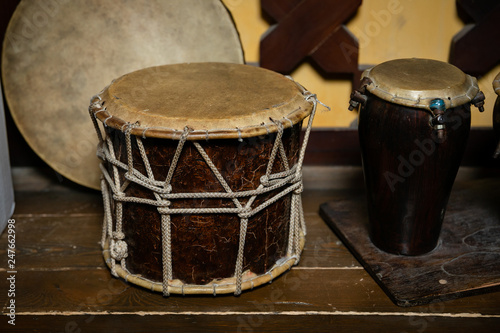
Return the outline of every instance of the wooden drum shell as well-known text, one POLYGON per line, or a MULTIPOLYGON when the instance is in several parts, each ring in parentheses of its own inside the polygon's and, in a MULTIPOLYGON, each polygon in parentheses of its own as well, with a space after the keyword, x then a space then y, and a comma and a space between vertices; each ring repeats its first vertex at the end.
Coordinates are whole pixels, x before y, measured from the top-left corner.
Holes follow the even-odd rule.
MULTIPOLYGON (((217 280, 233 277, 238 248, 240 220, 237 214, 177 214, 171 216, 173 278, 185 284, 204 285, 217 280)), ((260 182, 260 177, 264 175, 277 133, 242 139, 241 143, 236 139, 215 139, 199 141, 232 190, 236 192, 256 189, 260 182)), ((243 271, 248 270, 257 275, 263 274, 273 267, 279 259, 286 257, 289 230, 291 197, 290 193, 249 219, 243 262, 243 271)), ((135 203, 123 203, 123 230, 128 247, 127 267, 130 272, 156 282, 162 281, 161 215, 155 206, 135 203)), ((173 193, 195 193, 224 192, 223 188, 192 143, 186 141, 171 183, 173 193)), ((178 140, 147 138, 142 141, 156 179, 165 179, 178 144, 178 140)), ((298 159, 302 121, 284 131, 282 140, 290 165, 295 165, 298 159)), ((177 199, 172 201, 171 208, 235 207, 231 199, 177 199)), ((127 164, 125 135, 122 131, 107 127, 107 135, 111 138, 117 159, 127 164)), ((131 183, 124 193, 128 196, 155 199, 153 195, 147 188, 131 183)), ((145 170, 134 136, 132 138, 134 168, 145 174, 145 170)), ((257 196, 256 205, 277 194, 276 190, 257 196)), ((273 173, 284 170, 281 160, 276 158, 273 173)), ((124 182, 125 170, 120 170, 120 183, 124 182)), ((108 172, 112 175, 112 167, 107 164, 108 172)), ((117 218, 113 212, 113 222, 117 218)))
POLYGON ((368 200, 371 239, 376 246, 389 253, 409 255, 419 255, 433 250, 437 245, 447 203, 465 148, 470 128, 470 105, 466 104, 446 110, 446 136, 441 141, 430 123, 432 116, 431 112, 425 109, 408 107, 385 101, 368 92, 366 104, 359 111, 359 134, 368 200))

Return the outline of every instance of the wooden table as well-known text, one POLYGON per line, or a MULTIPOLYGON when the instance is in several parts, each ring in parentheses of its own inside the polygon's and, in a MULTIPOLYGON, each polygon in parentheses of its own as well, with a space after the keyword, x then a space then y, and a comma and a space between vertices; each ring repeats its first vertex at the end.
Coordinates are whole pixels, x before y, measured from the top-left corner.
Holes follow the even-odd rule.
MULTIPOLYGON (((101 223, 103 214, 100 193, 59 181, 52 171, 29 168, 13 168, 17 206, 15 214, 16 248, 15 298, 8 297, 7 264, 7 232, 0 237, 0 302, 2 309, 0 320, 0 332, 209 332, 287 332, 292 331, 323 332, 495 332, 500 328, 500 292, 469 297, 438 303, 406 308, 396 306, 360 265, 318 215, 318 207, 323 202, 363 193, 362 173, 360 167, 305 167, 304 207, 308 231, 306 243, 300 264, 271 283, 237 297, 231 296, 172 296, 168 298, 128 284, 111 276, 102 259, 100 248, 101 223), (8 324, 8 301, 15 299, 15 326, 8 324)), ((499 171, 465 168, 460 171, 456 185, 466 181, 498 176, 499 171)))

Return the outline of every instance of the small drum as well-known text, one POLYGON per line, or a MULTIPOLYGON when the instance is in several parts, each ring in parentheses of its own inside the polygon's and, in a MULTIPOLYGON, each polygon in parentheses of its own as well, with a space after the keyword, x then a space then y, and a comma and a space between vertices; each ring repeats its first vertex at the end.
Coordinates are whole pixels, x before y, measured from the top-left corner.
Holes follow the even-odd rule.
POLYGON ((493 88, 495 92, 498 96, 497 96, 493 111, 493 127, 495 136, 498 142, 497 148, 494 154, 494 157, 497 158, 500 156, 500 73, 498 73, 493 82, 493 88))
POLYGON ((447 203, 465 148, 470 128, 470 102, 482 109, 484 96, 479 90, 476 79, 447 63, 424 59, 400 59, 386 62, 365 71, 362 76, 361 89, 352 93, 350 110, 361 104, 359 114, 359 135, 367 193, 371 240, 376 246, 389 253, 407 255, 420 255, 433 250, 437 245, 447 203))
POLYGON ((236 293, 269 282, 298 262, 304 243, 305 227, 300 194, 302 190, 301 167, 317 101, 314 96, 289 78, 265 69, 236 64, 210 63, 190 63, 147 68, 120 77, 92 99, 89 110, 99 138, 98 155, 102 160, 102 188, 105 210, 103 237, 104 257, 113 274, 133 283, 164 294, 207 294, 236 293), (300 140, 302 121, 310 115, 302 146, 300 140))

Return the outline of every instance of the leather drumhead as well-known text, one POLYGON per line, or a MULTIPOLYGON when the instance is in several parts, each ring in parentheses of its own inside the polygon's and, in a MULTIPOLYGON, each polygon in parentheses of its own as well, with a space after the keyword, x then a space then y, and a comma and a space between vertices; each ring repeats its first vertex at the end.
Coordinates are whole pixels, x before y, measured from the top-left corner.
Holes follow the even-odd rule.
POLYGON ((198 63, 176 64, 146 68, 125 75, 117 79, 99 95, 99 106, 92 109, 97 117, 107 125, 123 131, 128 124, 134 124, 131 133, 140 136, 175 139, 179 138, 185 127, 189 128, 188 140, 223 139, 236 139, 261 135, 278 131, 278 121, 285 129, 308 117, 312 110, 312 102, 306 100, 304 88, 285 76, 266 69, 239 64, 211 63, 198 63))
POLYGON ((132 71, 147 67, 173 63, 209 61, 243 63, 243 56, 238 34, 229 13, 219 0, 112 0, 54 0, 46 1, 22 0, 16 10, 7 29, 2 56, 2 70, 5 94, 14 120, 23 136, 36 153, 55 170, 72 181, 98 190, 100 173, 96 153, 97 139, 88 115, 89 98, 115 78, 132 71))
POLYGON ((444 62, 428 59, 410 58, 412 59, 398 59, 385 62, 365 71, 361 77, 371 79, 372 83, 366 86, 367 90, 381 99, 401 105, 430 110, 431 101, 437 98, 444 100, 446 108, 452 108, 470 102, 480 90, 475 78, 464 73, 456 67, 444 62))

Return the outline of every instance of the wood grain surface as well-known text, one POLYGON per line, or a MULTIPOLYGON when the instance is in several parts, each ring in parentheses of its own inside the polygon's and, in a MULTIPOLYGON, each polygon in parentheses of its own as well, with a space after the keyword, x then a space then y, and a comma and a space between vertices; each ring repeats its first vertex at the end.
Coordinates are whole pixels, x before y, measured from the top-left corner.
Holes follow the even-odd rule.
POLYGON ((500 291, 500 211, 496 200, 500 190, 498 183, 500 179, 488 179, 465 182, 456 187, 450 200, 437 247, 429 253, 418 256, 405 256, 389 254, 376 247, 370 240, 368 234, 368 219, 364 195, 350 196, 340 200, 330 201, 321 205, 320 213, 352 251, 371 275, 395 303, 402 306, 410 306, 432 302, 440 302, 455 298, 484 293, 500 291))
MULTIPOLYGON (((361 168, 325 168, 307 167, 304 172, 306 189, 304 193, 304 207, 308 232, 301 262, 289 272, 270 283, 238 296, 174 296, 166 298, 112 277, 102 259, 99 242, 102 217, 101 193, 61 185, 53 173, 24 168, 14 168, 17 205, 15 216, 16 224, 16 326, 7 324, 7 281, 3 277, 0 283, 0 302, 2 309, 0 332, 265 332, 491 332, 500 325, 500 293, 492 293, 432 304, 407 308, 397 307, 357 261, 318 215, 318 207, 321 202, 362 196, 363 188, 361 168)), ((455 188, 467 187, 469 179, 479 179, 499 174, 493 170, 468 169, 460 170, 455 188)), ((6 277, 6 237, 5 232, 0 238, 0 275, 6 277)))
POLYGON ((443 138, 439 138, 435 129, 429 125, 433 114, 422 109, 389 103, 368 92, 366 105, 360 110, 359 123, 359 132, 364 172, 367 187, 368 209, 371 239, 380 248, 389 253, 409 255, 419 255, 429 252, 435 248, 437 244, 446 206, 466 145, 470 129, 471 112, 468 103, 447 110, 444 116, 446 123, 443 138), (389 136, 386 129, 391 129, 389 136))

